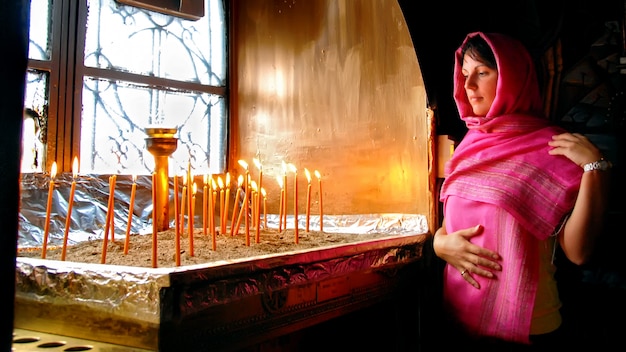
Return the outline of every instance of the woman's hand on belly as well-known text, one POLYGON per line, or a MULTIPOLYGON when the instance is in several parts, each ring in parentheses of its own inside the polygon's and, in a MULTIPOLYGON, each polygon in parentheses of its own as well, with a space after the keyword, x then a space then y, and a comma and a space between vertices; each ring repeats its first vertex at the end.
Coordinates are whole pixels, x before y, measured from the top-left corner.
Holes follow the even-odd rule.
POLYGON ((460 275, 467 281, 475 287, 480 288, 479 283, 474 279, 474 275, 482 276, 486 278, 496 278, 495 271, 500 271, 501 267, 500 262, 501 258, 499 254, 486 248, 481 247, 470 242, 470 238, 479 235, 484 231, 482 225, 478 225, 473 227, 459 230, 448 234, 445 227, 445 219, 442 227, 435 232, 433 243, 434 251, 436 255, 458 270, 460 275))

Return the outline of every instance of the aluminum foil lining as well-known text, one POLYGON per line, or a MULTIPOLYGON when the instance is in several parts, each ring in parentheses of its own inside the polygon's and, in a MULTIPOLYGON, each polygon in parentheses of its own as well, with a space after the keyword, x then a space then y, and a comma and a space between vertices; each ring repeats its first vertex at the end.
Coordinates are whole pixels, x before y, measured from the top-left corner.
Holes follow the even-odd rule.
MULTIPOLYGON (((18 300, 57 305, 84 305, 90 309, 150 323, 158 324, 162 319, 161 309, 165 309, 160 296, 164 288, 183 285, 187 302, 180 309, 183 314, 192 314, 212 305, 229 303, 247 296, 357 271, 380 268, 413 262, 421 257, 421 246, 428 231, 426 216, 418 214, 365 214, 357 215, 324 216, 324 232, 359 234, 370 233, 389 234, 378 240, 234 260, 171 268, 145 268, 18 257, 16 267, 16 296, 18 300), (202 283, 201 289, 193 289, 198 282, 202 283)), ((69 236, 70 244, 101 237, 107 209, 108 191, 107 178, 82 176, 76 188, 69 236)), ((18 248, 40 247, 42 243, 49 178, 38 174, 23 174, 18 248)), ((71 175, 61 175, 56 178, 54 213, 51 219, 48 245, 62 244, 71 175)), ((131 228, 134 233, 150 233, 151 204, 150 179, 146 177, 137 177, 138 189, 135 200, 142 212, 135 214, 131 228)), ((115 225, 118 231, 125 231, 128 217, 128 203, 132 180, 118 177, 116 189, 115 225)), ((277 227, 278 216, 268 214, 268 227, 277 227)), ((311 228, 319 228, 319 217, 311 217, 311 228)))
MULTIPOLYGON (((101 239, 105 229, 109 193, 108 175, 81 175, 77 179, 68 233, 68 246, 87 240, 101 239)), ((42 173, 22 174, 21 187, 21 200, 19 218, 18 249, 40 248, 43 244, 50 176, 42 173)), ((425 233, 429 230, 426 217, 418 214, 397 214, 336 215, 324 215, 324 232, 338 232, 358 234, 369 233, 381 233, 398 234, 425 233)), ((47 247, 62 246, 63 242, 72 178, 71 172, 56 175, 53 200, 51 208, 48 241, 47 247)), ((140 176, 136 180, 137 188, 132 219, 129 232, 139 234, 152 234, 152 213, 151 176, 140 176)), ((116 233, 125 233, 128 224, 130 196, 132 178, 127 175, 120 175, 116 181, 113 214, 116 233)), ((268 228, 278 228, 278 214, 267 214, 268 228)), ((319 230, 320 215, 310 215, 310 225, 312 230, 319 230)), ((170 214, 174 214, 173 193, 173 183, 170 188, 170 214)), ((303 213, 298 216, 298 224, 304 229, 306 219, 303 213)), ((287 227, 293 228, 294 215, 287 215, 287 227)), ((196 213, 195 223, 201 223, 201 216, 196 213)), ((174 225, 173 215, 170 226, 174 225)), ((200 192, 197 197, 202 197, 200 192)))

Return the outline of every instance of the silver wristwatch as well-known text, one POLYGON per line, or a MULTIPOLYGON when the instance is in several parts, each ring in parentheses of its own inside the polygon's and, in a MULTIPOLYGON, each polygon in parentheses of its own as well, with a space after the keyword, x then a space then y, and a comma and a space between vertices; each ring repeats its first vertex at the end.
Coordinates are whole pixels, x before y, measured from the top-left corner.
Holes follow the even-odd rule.
POLYGON ((583 169, 585 173, 586 172, 596 170, 606 171, 612 167, 612 164, 608 161, 604 159, 600 159, 600 160, 583 165, 583 169))

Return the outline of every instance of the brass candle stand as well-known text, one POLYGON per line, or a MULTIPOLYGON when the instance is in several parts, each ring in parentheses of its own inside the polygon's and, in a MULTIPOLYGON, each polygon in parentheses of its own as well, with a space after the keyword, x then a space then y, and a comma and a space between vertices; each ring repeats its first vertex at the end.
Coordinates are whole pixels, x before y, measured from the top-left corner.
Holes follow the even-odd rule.
POLYGON ((173 137, 177 131, 177 128, 159 127, 149 127, 144 130, 149 137, 145 139, 148 151, 154 156, 155 163, 156 183, 153 187, 156 191, 156 204, 154 204, 154 209, 156 217, 155 226, 157 226, 157 231, 164 231, 169 229, 169 189, 168 158, 177 148, 178 138, 173 137))

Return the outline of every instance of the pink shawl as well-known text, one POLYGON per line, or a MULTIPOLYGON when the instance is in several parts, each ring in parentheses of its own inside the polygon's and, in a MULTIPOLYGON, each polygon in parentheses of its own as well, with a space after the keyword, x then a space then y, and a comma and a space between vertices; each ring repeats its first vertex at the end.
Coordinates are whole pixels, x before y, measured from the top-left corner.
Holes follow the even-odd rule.
POLYGON ((469 130, 445 168, 446 178, 442 186, 441 199, 444 204, 444 216, 448 233, 481 224, 485 227, 482 235, 472 238, 472 242, 499 252, 503 258, 503 270, 494 281, 474 276, 482 286, 478 290, 469 285, 455 268, 446 265, 444 281, 444 300, 447 306, 463 325, 473 334, 527 343, 537 285, 539 264, 538 245, 552 234, 564 217, 574 206, 582 172, 581 168, 563 156, 548 155, 550 137, 565 131, 550 124, 542 114, 542 104, 532 59, 520 42, 500 34, 478 33, 470 33, 467 38, 478 35, 482 36, 494 51, 498 69, 496 99, 485 117, 475 117, 465 92, 462 66, 461 48, 457 49, 454 77, 454 95, 460 115, 469 130))

